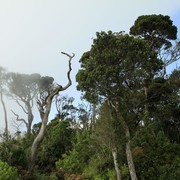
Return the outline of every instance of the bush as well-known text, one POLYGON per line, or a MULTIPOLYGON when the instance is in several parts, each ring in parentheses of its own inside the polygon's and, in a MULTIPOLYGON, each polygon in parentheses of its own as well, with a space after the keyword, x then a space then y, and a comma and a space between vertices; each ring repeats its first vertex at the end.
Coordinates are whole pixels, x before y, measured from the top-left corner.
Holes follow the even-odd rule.
POLYGON ((16 168, 11 166, 10 166, 5 162, 0 161, 0 180, 9 180, 13 179, 14 180, 18 180, 20 179, 16 168))

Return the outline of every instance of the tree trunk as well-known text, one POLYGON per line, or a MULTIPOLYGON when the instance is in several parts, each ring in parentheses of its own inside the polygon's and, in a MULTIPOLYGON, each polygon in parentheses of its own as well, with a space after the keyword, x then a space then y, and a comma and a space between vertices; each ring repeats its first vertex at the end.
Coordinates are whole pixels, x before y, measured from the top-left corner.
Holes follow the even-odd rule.
POLYGON ((29 172, 33 172, 32 171, 34 167, 36 158, 37 150, 39 146, 39 145, 42 141, 44 137, 45 132, 47 123, 48 122, 48 118, 47 116, 42 120, 42 124, 40 130, 33 143, 31 149, 31 157, 29 167, 29 172))
POLYGON ((58 87, 51 93, 53 94, 50 94, 47 98, 46 104, 45 108, 41 103, 40 107, 39 112, 40 110, 40 114, 42 121, 42 122, 40 130, 38 134, 34 140, 34 141, 31 148, 31 157, 29 167, 29 172, 32 172, 34 167, 37 153, 38 148, 44 137, 46 128, 48 122, 48 118, 50 113, 52 101, 53 97, 59 92, 60 88, 58 87))
POLYGON ((28 103, 27 110, 28 108, 28 124, 27 131, 27 135, 30 135, 31 133, 31 128, 34 117, 32 111, 32 109, 28 103))
POLYGON ((4 112, 5 124, 5 137, 7 141, 8 139, 8 135, 9 137, 8 130, 8 126, 7 113, 5 104, 3 99, 2 86, 0 92, 1 101, 3 108, 4 112))
POLYGON ((130 134, 129 129, 126 123, 127 122, 123 122, 125 131, 126 141, 127 141, 126 144, 126 153, 128 165, 129 170, 130 174, 132 180, 137 180, 137 177, 134 164, 133 158, 131 150, 131 145, 130 134))
MULTIPOLYGON (((92 114, 90 126, 90 132, 93 132, 95 123, 96 113, 96 105, 97 104, 93 103, 92 108, 92 114)), ((88 127, 88 126, 87 125, 87 127, 88 127)))
POLYGON ((112 153, 114 164, 115 169, 117 177, 117 180, 121 180, 121 175, 118 162, 117 157, 117 148, 112 148, 112 153))
POLYGON ((146 103, 145 101, 144 112, 144 125, 147 126, 149 122, 147 121, 149 121, 148 118, 149 114, 148 111, 147 98, 147 89, 148 89, 146 85, 144 88, 145 97, 146 103))

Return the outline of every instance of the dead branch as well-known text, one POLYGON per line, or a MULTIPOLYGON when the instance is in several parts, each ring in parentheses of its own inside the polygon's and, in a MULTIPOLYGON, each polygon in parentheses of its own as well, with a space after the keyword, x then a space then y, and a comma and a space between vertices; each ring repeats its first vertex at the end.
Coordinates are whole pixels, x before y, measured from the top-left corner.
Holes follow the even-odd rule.
POLYGON ((18 114, 16 114, 12 109, 11 111, 16 117, 16 121, 20 121, 24 123, 26 126, 27 127, 28 127, 28 123, 24 120, 26 119, 21 118, 20 119, 18 114))
POLYGON ((68 87, 72 85, 72 81, 70 77, 70 73, 72 69, 71 66, 71 61, 72 59, 75 55, 73 52, 72 56, 64 52, 60 52, 63 54, 69 57, 69 69, 67 73, 68 82, 66 86, 62 87, 61 91, 63 91, 67 89, 68 87))

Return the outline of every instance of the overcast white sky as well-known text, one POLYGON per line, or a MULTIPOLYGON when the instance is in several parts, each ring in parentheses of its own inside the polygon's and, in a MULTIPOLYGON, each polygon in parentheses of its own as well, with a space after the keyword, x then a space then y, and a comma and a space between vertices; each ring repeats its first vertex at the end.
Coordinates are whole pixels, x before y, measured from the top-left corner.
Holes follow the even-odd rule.
MULTIPOLYGON (((67 81, 66 77, 67 65, 67 58, 59 53, 63 51, 76 54, 72 64, 73 71, 72 76, 74 84, 65 94, 75 97, 77 94, 75 80, 75 76, 80 66, 78 62, 81 56, 84 52, 89 50, 92 43, 92 39, 97 31, 106 31, 111 30, 114 32, 118 32, 124 30, 128 33, 130 28, 138 16, 148 14, 158 14, 169 15, 180 31, 180 0, 0 0, 0 65, 9 71, 32 74, 33 73, 37 73, 54 77, 56 82, 60 84, 65 85, 67 81)), ((3 114, 1 111, 1 104, 0 107, 0 118, 2 122, 0 122, 0 128, 3 127, 3 114)), ((12 119, 11 114, 8 119, 12 119)), ((177 34, 180 38, 180 33, 177 34)))

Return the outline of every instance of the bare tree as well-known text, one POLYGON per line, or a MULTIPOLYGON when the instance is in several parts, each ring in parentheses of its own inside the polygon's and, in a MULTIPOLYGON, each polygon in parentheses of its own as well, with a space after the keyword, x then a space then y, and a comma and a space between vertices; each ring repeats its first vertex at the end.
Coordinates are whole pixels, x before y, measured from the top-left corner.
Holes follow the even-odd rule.
POLYGON ((57 84, 51 84, 44 89, 45 88, 42 88, 37 101, 39 113, 40 113, 41 120, 42 122, 40 130, 33 143, 31 149, 31 153, 29 167, 29 172, 32 172, 33 168, 35 164, 36 156, 38 148, 44 137, 46 128, 48 122, 48 118, 51 110, 51 107, 53 99, 60 91, 64 91, 72 85, 72 81, 70 77, 71 67, 71 62, 72 58, 76 55, 73 54, 72 56, 66 53, 62 52, 62 54, 67 55, 65 56, 69 57, 69 69, 67 73, 68 82, 66 86, 62 87, 61 85, 57 84))
POLYGON ((6 140, 7 140, 9 135, 8 132, 8 127, 7 112, 6 107, 3 97, 3 91, 4 91, 3 87, 5 80, 4 82, 5 78, 5 69, 2 67, 0 67, 0 99, 3 107, 4 115, 5 126, 5 130, 4 131, 6 140))
POLYGON ((37 96, 38 88, 38 84, 41 77, 39 74, 33 74, 29 75, 27 74, 13 73, 9 73, 8 76, 8 84, 9 92, 8 97, 12 98, 14 100, 27 116, 27 120, 25 119, 20 119, 18 114, 17 114, 12 111, 15 116, 17 121, 22 121, 26 126, 28 135, 31 134, 31 128, 34 117, 32 110, 35 98, 36 94, 37 96))

